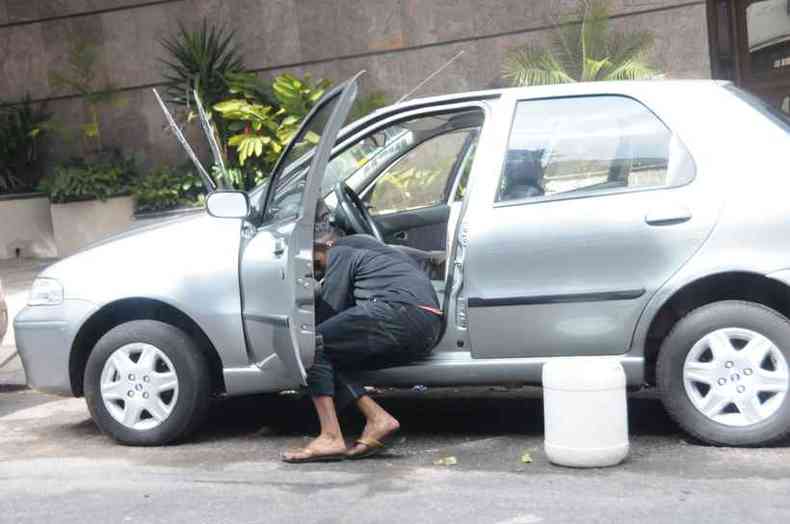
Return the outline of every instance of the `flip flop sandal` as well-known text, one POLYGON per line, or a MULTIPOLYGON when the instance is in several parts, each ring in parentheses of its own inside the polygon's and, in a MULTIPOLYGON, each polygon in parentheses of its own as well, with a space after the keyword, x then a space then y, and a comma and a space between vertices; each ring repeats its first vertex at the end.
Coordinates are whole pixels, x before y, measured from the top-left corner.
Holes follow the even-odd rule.
POLYGON ((289 458, 284 455, 281 456, 281 460, 284 462, 293 464, 323 462, 335 462, 345 460, 347 457, 345 453, 321 454, 313 453, 305 450, 301 450, 306 452, 305 456, 289 458))
POLYGON ((357 460, 367 458, 379 454, 387 449, 397 430, 385 436, 381 441, 371 438, 360 438, 354 443, 365 447, 364 451, 352 454, 350 451, 346 453, 346 457, 350 460, 357 460))

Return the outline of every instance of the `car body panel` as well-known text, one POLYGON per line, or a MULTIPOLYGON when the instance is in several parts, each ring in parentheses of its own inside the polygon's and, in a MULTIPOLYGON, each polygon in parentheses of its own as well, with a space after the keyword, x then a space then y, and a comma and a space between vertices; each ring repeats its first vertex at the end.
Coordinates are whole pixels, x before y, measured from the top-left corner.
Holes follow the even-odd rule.
POLYGON ((95 303, 85 300, 67 299, 61 305, 51 306, 26 307, 15 318, 15 338, 26 376, 28 387, 47 393, 66 396, 72 395, 69 368, 70 352, 65 348, 71 348, 80 328, 90 316, 99 309, 95 303))
MULTIPOLYGON (((63 284, 66 303, 90 302, 98 310, 117 301, 133 298, 143 298, 165 303, 181 311, 199 325, 219 353, 225 367, 235 367, 249 365, 242 329, 238 269, 239 238, 240 220, 214 218, 202 212, 184 219, 171 221, 163 225, 122 234, 118 239, 102 243, 56 263, 46 269, 40 276, 57 279, 63 284)), ((63 321, 63 313, 50 306, 28 306, 17 315, 14 325, 17 332, 31 333, 18 339, 17 344, 20 354, 41 354, 34 323, 45 321, 63 321)), ((81 327, 89 318, 68 314, 68 333, 74 336, 61 338, 59 345, 48 345, 53 352, 64 353, 66 363, 74 338, 81 327)), ((61 390, 72 394, 67 367, 61 390)), ((44 382, 28 369, 28 379, 31 383, 44 382)), ((50 357, 54 361, 62 361, 59 355, 50 357)))

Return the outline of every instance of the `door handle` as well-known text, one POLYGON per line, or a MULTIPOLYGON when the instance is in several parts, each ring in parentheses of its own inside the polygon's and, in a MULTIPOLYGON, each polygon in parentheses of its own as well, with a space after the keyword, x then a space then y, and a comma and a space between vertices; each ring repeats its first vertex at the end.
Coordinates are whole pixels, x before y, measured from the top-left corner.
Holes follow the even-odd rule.
POLYGON ((408 236, 407 232, 403 231, 399 231, 401 232, 398 232, 393 235, 395 239, 401 240, 405 240, 409 237, 408 236))
POLYGON ((645 222, 649 225, 657 226, 678 224, 686 222, 692 218, 692 214, 690 210, 683 206, 677 206, 653 210, 645 216, 645 222))
POLYGON ((276 238, 273 252, 276 257, 278 257, 282 256, 285 251, 285 242, 283 238, 276 238))

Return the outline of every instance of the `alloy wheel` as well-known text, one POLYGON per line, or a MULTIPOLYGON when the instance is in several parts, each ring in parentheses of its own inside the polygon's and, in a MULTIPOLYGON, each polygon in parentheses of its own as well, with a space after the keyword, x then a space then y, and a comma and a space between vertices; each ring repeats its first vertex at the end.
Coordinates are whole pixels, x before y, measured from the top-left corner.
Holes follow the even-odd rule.
POLYGON ((128 428, 139 430, 148 430, 158 426, 167 419, 175 407, 178 397, 178 377, 174 366, 165 353, 155 346, 145 343, 131 343, 123 346, 114 351, 104 364, 100 379, 100 392, 104 406, 114 419, 128 428))
POLYGON ((723 328, 710 333, 698 341, 687 354, 683 368, 683 380, 685 391, 695 408, 711 420, 727 426, 741 427, 754 425, 771 417, 783 403, 790 384, 787 361, 777 346, 768 338, 754 331, 740 328, 723 328))

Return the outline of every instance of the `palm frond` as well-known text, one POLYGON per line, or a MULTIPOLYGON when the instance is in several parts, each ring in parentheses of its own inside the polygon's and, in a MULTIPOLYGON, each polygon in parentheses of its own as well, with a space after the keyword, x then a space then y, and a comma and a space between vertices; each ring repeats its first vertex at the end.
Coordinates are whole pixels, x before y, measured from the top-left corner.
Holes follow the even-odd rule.
POLYGON ((528 46, 510 51, 506 56, 502 75, 511 82, 513 86, 541 85, 561 83, 570 83, 575 81, 563 68, 561 64, 556 60, 551 52, 545 49, 528 46))
POLYGON ((608 72, 602 80, 647 80, 659 78, 661 75, 655 69, 638 59, 620 63, 619 67, 608 72))
POLYGON ((576 8, 572 13, 554 22, 548 49, 527 46, 511 50, 506 55, 503 66, 503 76, 514 85, 529 85, 586 81, 656 78, 660 74, 648 63, 647 57, 655 41, 651 32, 611 33, 609 23, 610 17, 609 0, 578 0, 576 8))
POLYGON ((583 43, 584 53, 584 57, 596 60, 601 60, 609 56, 609 5, 607 0, 583 0, 579 3, 583 6, 581 7, 580 39, 583 43))
POLYGON ((164 75, 169 84, 167 91, 168 97, 171 102, 189 107, 193 104, 192 90, 196 89, 208 106, 218 102, 228 91, 227 79, 229 75, 240 73, 245 69, 240 49, 236 42, 236 35, 234 31, 224 26, 210 25, 204 18, 198 30, 190 30, 180 22, 178 30, 173 36, 164 38, 160 42, 167 55, 159 60, 165 68, 164 75))
POLYGON ((654 44, 654 38, 651 32, 643 31, 644 32, 618 33, 613 36, 611 47, 611 66, 605 75, 606 79, 619 80, 625 79, 629 80, 648 79, 656 77, 659 73, 647 63, 646 57, 654 44))

